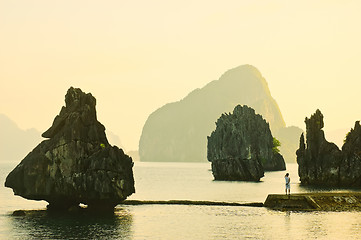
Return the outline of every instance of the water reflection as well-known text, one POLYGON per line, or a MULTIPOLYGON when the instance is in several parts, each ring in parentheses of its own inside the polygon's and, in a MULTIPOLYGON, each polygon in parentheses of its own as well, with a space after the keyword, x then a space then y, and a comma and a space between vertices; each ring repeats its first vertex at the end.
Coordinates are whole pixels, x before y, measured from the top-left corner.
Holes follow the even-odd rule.
POLYGON ((117 208, 114 213, 105 215, 83 214, 51 214, 44 210, 38 210, 26 211, 26 216, 22 217, 17 217, 9 216, 8 219, 10 223, 12 238, 37 239, 118 239, 132 239, 132 229, 133 217, 129 212, 121 208, 117 208))
POLYGON ((307 232, 309 237, 316 236, 322 237, 327 236, 328 229, 326 225, 327 214, 322 214, 314 213, 315 217, 317 214, 318 216, 313 218, 306 222, 305 223, 304 228, 305 226, 305 231, 307 232))
POLYGON ((285 214, 284 219, 284 223, 285 229, 288 233, 290 231, 292 226, 291 223, 291 211, 286 211, 285 214))

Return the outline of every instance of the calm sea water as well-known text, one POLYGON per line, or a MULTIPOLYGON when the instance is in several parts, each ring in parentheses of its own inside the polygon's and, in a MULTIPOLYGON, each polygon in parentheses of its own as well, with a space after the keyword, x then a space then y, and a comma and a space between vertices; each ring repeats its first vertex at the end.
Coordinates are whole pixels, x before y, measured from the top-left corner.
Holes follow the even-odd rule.
MULTIPOLYGON (((361 212, 285 212, 269 210, 265 208, 241 207, 156 205, 126 206, 118 205, 114 214, 107 216, 48 215, 45 210, 47 203, 42 201, 29 201, 13 195, 12 190, 2 186, 7 175, 17 163, 0 163, 0 178, 2 185, 0 189, 0 239, 317 239, 356 239, 361 238, 361 212), (10 214, 17 209, 27 210, 27 215, 23 217, 14 217, 10 214)), ((151 200, 166 200, 177 199, 227 201, 236 202, 263 202, 269 193, 284 193, 284 171, 267 173, 260 183, 213 181, 209 163, 145 163, 135 162, 134 171, 137 192, 128 199, 151 200)), ((291 192, 323 191, 321 189, 304 188, 299 185, 296 164, 288 164, 287 167, 292 179, 291 192)))

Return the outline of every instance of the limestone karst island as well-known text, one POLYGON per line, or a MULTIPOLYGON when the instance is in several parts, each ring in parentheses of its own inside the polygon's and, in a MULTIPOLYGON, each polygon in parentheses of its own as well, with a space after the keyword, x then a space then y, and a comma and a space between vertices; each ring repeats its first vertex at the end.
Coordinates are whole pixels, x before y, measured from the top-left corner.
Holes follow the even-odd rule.
MULTIPOLYGON (((358 120, 345 139, 345 143, 341 150, 334 144, 326 141, 323 131, 323 116, 319 110, 306 120, 306 144, 304 134, 296 127, 286 127, 276 102, 271 96, 265 80, 254 66, 245 65, 227 71, 220 79, 212 82, 203 88, 194 91, 181 101, 166 105, 150 115, 144 127, 139 146, 141 161, 199 161, 206 157, 210 163, 214 180, 247 181, 258 182, 269 171, 282 171, 287 168, 283 154, 296 156, 296 149, 293 143, 294 139, 299 139, 299 148, 297 152, 297 161, 301 185, 341 187, 361 187, 360 177, 361 128, 358 120), (226 112, 232 106, 233 112, 226 112)), ((14 194, 27 199, 48 201, 48 210, 61 211, 78 211, 80 203, 86 205, 88 210, 112 212, 117 204, 174 204, 240 206, 265 206, 276 209, 338 210, 347 209, 361 209, 360 196, 356 194, 337 196, 340 201, 334 201, 336 195, 291 195, 286 198, 282 195, 270 195, 264 204, 260 202, 243 203, 179 200, 140 201, 136 200, 126 201, 127 197, 135 192, 132 159, 116 146, 111 146, 105 134, 105 128, 97 119, 95 98, 89 93, 84 93, 81 89, 70 87, 66 94, 65 104, 49 129, 41 135, 46 139, 36 146, 7 176, 5 186, 13 189, 14 194)))
POLYGON ((216 180, 235 180, 258 181, 264 176, 264 170, 268 171, 285 170, 286 168, 284 160, 277 147, 274 145, 277 140, 273 138, 268 123, 263 119, 261 115, 255 113, 255 110, 247 106, 238 105, 234 108, 233 113, 228 114, 224 114, 217 120, 215 129, 208 138, 207 153, 208 160, 212 162, 212 172, 216 180))
POLYGON ((309 118, 305 118, 306 128, 306 145, 303 133, 300 138, 300 145, 297 151, 297 160, 299 167, 299 175, 301 183, 305 185, 309 185, 339 187, 361 187, 361 129, 360 122, 356 121, 353 129, 345 136, 344 143, 341 150, 333 143, 329 142, 325 139, 325 135, 322 129, 324 126, 323 115, 319 109, 309 118))
POLYGON ((361 93, 361 0, 229 0, 137 0, 0 0, 0 186, 0 240, 235 240, 252 239, 256 240, 361 239, 361 111, 358 105, 361 93))
POLYGON ((90 93, 86 94, 79 89, 71 87, 67 92, 65 98, 66 104, 55 118, 51 127, 41 135, 46 139, 33 149, 6 178, 5 186, 13 189, 14 194, 33 200, 46 200, 49 204, 47 209, 61 211, 70 209, 76 210, 80 203, 87 205, 89 210, 112 211, 115 206, 123 201, 130 195, 135 192, 133 173, 133 160, 125 154, 123 150, 109 144, 105 134, 105 127, 97 119, 96 108, 96 100, 90 93))
POLYGON ((326 140, 323 128, 324 126, 323 115, 319 109, 309 118, 305 117, 306 131, 306 143, 303 132, 300 137, 299 149, 297 151, 298 174, 302 186, 311 187, 316 187, 321 190, 325 188, 329 190, 335 189, 348 188, 348 192, 344 189, 340 192, 328 191, 315 192, 299 194, 293 194, 290 196, 270 194, 265 201, 264 206, 275 209, 284 210, 311 210, 334 211, 361 211, 361 194, 359 190, 361 186, 361 129, 360 122, 356 121, 354 127, 346 135, 341 150, 333 143, 326 140))
POLYGON ((221 114, 233 111, 234 107, 238 105, 246 105, 252 108, 265 119, 268 123, 273 136, 281 142, 280 151, 286 162, 296 162, 295 151, 298 149, 299 137, 302 132, 300 128, 293 126, 287 126, 276 101, 272 96, 266 80, 258 69, 251 65, 242 65, 226 71, 218 80, 212 81, 202 88, 196 89, 179 101, 166 104, 150 114, 143 128, 139 143, 139 153, 141 161, 172 162, 207 162, 207 137, 215 128, 215 123, 221 114))

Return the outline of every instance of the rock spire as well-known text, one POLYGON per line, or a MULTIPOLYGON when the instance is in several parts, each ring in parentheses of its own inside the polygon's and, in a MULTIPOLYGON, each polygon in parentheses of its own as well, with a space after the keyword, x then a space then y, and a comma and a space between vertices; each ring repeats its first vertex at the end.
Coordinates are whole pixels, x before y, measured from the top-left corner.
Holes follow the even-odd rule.
POLYGON ((15 195, 34 200, 46 200, 49 204, 48 209, 68 209, 81 203, 88 205, 88 209, 112 209, 135 191, 132 167, 133 163, 132 159, 123 152, 123 150, 109 144, 105 132, 105 128, 97 119, 95 107, 97 101, 90 93, 86 94, 79 89, 70 87, 64 99, 66 104, 55 118, 51 127, 41 135, 46 139, 36 146, 6 178, 5 186, 13 189, 15 195))
POLYGON ((337 187, 361 187, 361 129, 360 122, 356 121, 354 128, 348 133, 342 147, 342 151, 333 143, 328 142, 325 138, 322 128, 324 127, 323 116, 320 110, 318 110, 309 118, 305 118, 306 128, 306 145, 303 133, 300 138, 300 146, 297 152, 297 160, 299 167, 298 171, 301 183, 307 185, 315 185, 337 187))

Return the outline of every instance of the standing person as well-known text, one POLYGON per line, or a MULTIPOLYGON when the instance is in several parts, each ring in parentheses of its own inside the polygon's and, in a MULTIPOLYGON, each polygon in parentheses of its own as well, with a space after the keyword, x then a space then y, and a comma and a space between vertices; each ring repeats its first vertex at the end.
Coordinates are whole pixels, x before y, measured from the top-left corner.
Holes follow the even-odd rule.
POLYGON ((287 192, 290 196, 290 180, 289 173, 286 173, 285 178, 285 183, 286 181, 285 187, 285 191, 287 196, 287 192))

